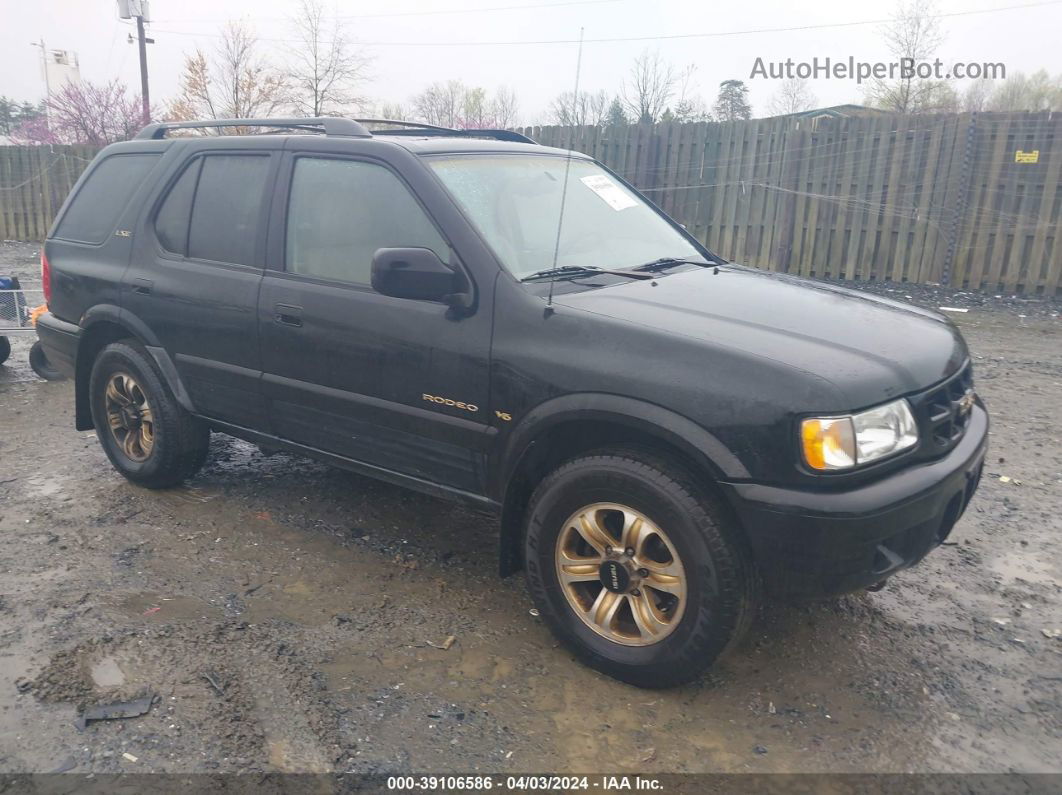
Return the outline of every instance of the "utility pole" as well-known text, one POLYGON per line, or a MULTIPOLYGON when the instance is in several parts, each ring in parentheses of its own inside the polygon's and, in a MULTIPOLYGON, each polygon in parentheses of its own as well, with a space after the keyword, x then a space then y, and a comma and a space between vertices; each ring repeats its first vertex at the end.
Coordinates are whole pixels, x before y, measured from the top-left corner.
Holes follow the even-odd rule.
POLYGON ((45 127, 49 128, 49 111, 50 89, 50 83, 48 73, 48 62, 46 46, 43 37, 37 42, 30 42, 31 46, 39 47, 41 51, 43 75, 45 84, 46 92, 44 106, 44 117, 45 127))
MULTIPOLYGON (((120 19, 129 19, 135 17, 137 26, 137 39, 141 80, 142 114, 144 125, 150 123, 150 102, 146 44, 154 44, 154 39, 145 36, 145 24, 150 18, 147 0, 118 0, 118 10, 120 19)), ((131 35, 128 40, 132 41, 131 35)))
POLYGON ((45 43, 42 36, 39 42, 30 42, 31 46, 39 47, 41 51, 43 74, 46 90, 46 99, 50 98, 50 88, 48 72, 47 53, 45 43))
POLYGON ((143 123, 146 125, 151 123, 146 43, 143 12, 143 3, 138 3, 138 9, 141 13, 136 15, 141 82, 143 123))

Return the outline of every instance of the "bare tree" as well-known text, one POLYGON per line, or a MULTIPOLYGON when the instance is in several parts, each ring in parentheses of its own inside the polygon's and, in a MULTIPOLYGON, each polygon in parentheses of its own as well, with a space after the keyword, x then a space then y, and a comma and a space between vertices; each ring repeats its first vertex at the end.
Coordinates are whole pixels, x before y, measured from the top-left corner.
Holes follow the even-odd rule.
POLYGON ((447 127, 456 127, 461 114, 466 87, 459 80, 451 80, 444 83, 438 82, 431 85, 413 98, 412 103, 416 115, 420 121, 447 127))
POLYGON ((697 68, 695 64, 690 64, 681 71, 677 80, 677 99, 671 112, 671 120, 679 122, 691 122, 712 121, 712 116, 704 99, 696 90, 695 76, 697 68))
POLYGON ((994 90, 993 81, 986 79, 979 79, 970 82, 962 93, 961 100, 961 110, 965 112, 980 112, 986 110, 988 101, 994 90))
POLYGON ((955 81, 937 80, 925 81, 919 92, 917 105, 914 112, 925 114, 934 113, 958 113, 961 109, 963 102, 962 97, 956 87, 955 81))
POLYGON ((572 91, 563 92, 552 100, 549 110, 550 120, 555 124, 563 126, 604 126, 608 118, 610 100, 607 93, 603 90, 595 92, 580 91, 577 97, 572 91))
POLYGON ((471 128, 484 128, 492 125, 493 115, 486 89, 480 87, 466 88, 461 101, 461 112, 456 126, 471 128))
POLYGON ((409 113, 404 106, 399 103, 382 103, 375 112, 379 118, 400 121, 404 121, 411 120, 409 113))
POLYGON ((678 76, 673 66, 662 59, 658 51, 645 50, 635 60, 627 81, 623 85, 621 95, 630 116, 637 122, 655 122, 663 112, 674 93, 678 76))
POLYGON ((87 82, 66 85, 51 95, 45 104, 47 113, 29 117, 10 132, 15 140, 36 143, 72 143, 100 146, 132 138, 143 125, 141 100, 138 95, 130 95, 125 85, 116 80, 106 84, 95 84, 87 82))
POLYGON ((809 81, 805 79, 791 78, 782 82, 778 89, 772 96, 768 104, 769 113, 773 116, 779 116, 799 113, 812 109, 817 101, 810 88, 809 81))
POLYGON ((323 0, 300 0, 299 12, 290 20, 298 40, 297 45, 289 49, 292 62, 290 70, 291 102, 296 113, 317 117, 341 112, 366 101, 357 92, 358 87, 365 83, 371 59, 367 55, 353 51, 341 17, 325 18, 323 0))
POLYGON ((1052 76, 1044 69, 1030 75, 1019 73, 1014 74, 995 86, 986 103, 986 109, 993 111, 1027 111, 1062 110, 1062 74, 1052 76))
MULTIPOLYGON (((887 47, 899 63, 916 64, 932 57, 944 40, 936 10, 934 0, 899 0, 894 16, 882 31, 887 47)), ((870 83, 866 92, 866 100, 876 107, 899 113, 933 112, 939 109, 942 92, 939 82, 907 74, 893 81, 878 79, 870 83)))
POLYGON ((514 90, 505 86, 497 88, 492 101, 492 109, 496 127, 502 129, 510 128, 516 126, 518 118, 518 100, 514 90))
POLYGON ((221 42, 211 60, 200 48, 188 56, 180 80, 178 95, 169 106, 166 114, 168 119, 227 118, 245 118, 264 117, 275 113, 289 101, 288 85, 282 73, 271 66, 258 54, 257 40, 250 26, 245 21, 229 21, 224 28, 221 42))
POLYGON ((465 129, 503 128, 515 125, 517 105, 515 93, 508 89, 500 88, 492 99, 483 87, 470 87, 458 80, 451 80, 444 83, 434 83, 412 99, 413 109, 418 120, 446 127, 465 129))

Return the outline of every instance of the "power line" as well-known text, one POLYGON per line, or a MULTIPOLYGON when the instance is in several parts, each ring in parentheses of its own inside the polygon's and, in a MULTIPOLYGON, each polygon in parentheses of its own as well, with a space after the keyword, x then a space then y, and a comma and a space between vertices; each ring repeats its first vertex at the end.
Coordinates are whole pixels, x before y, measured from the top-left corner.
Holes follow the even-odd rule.
MULTIPOLYGON (((583 43, 615 43, 717 38, 734 36, 796 32, 827 29, 839 29, 861 26, 887 24, 893 20, 885 18, 867 20, 766 28, 752 28, 743 30, 619 37, 586 38, 583 43)), ((543 39, 537 40, 459 41, 358 41, 361 46, 426 47, 447 47, 553 45, 579 44, 579 39, 543 39)), ((938 19, 970 16, 1059 5, 1062 0, 1043 0, 1045 1, 985 9, 977 9, 932 15, 938 19)), ((159 28, 160 32, 181 35, 221 38, 223 34, 210 34, 159 28)), ((289 43, 302 41, 295 38, 271 37, 257 37, 263 41, 268 41, 289 43)))
MULTIPOLYGON (((612 4, 622 0, 569 0, 565 2, 537 3, 532 4, 446 9, 436 9, 421 11, 393 12, 347 15, 338 15, 328 19, 337 19, 348 20, 428 16, 455 15, 474 13, 479 13, 534 10, 585 5, 612 4)), ((200 18, 195 20, 167 19, 155 20, 159 22, 224 22, 228 19, 204 19, 200 18)), ((285 19, 282 17, 263 17, 255 15, 254 19, 285 19)))

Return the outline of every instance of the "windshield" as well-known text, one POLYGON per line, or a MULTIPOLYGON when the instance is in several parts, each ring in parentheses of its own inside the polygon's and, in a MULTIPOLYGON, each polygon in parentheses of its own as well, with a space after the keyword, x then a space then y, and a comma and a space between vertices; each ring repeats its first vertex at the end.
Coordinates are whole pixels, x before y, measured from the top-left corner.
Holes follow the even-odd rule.
POLYGON ((702 254, 641 198, 591 161, 571 159, 558 254, 554 261, 565 174, 565 157, 497 155, 434 157, 428 162, 509 271, 519 279, 553 267, 631 268, 662 257, 703 259, 702 254))

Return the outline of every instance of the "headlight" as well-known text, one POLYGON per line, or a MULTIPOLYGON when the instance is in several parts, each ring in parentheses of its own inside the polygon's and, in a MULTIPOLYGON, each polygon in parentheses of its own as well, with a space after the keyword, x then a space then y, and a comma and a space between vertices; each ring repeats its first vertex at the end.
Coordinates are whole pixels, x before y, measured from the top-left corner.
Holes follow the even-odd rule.
POLYGON ((804 419, 801 428, 801 437, 805 462, 814 470, 841 470, 872 462, 892 455, 914 446, 918 439, 917 427, 908 403, 904 398, 854 415, 804 419))

